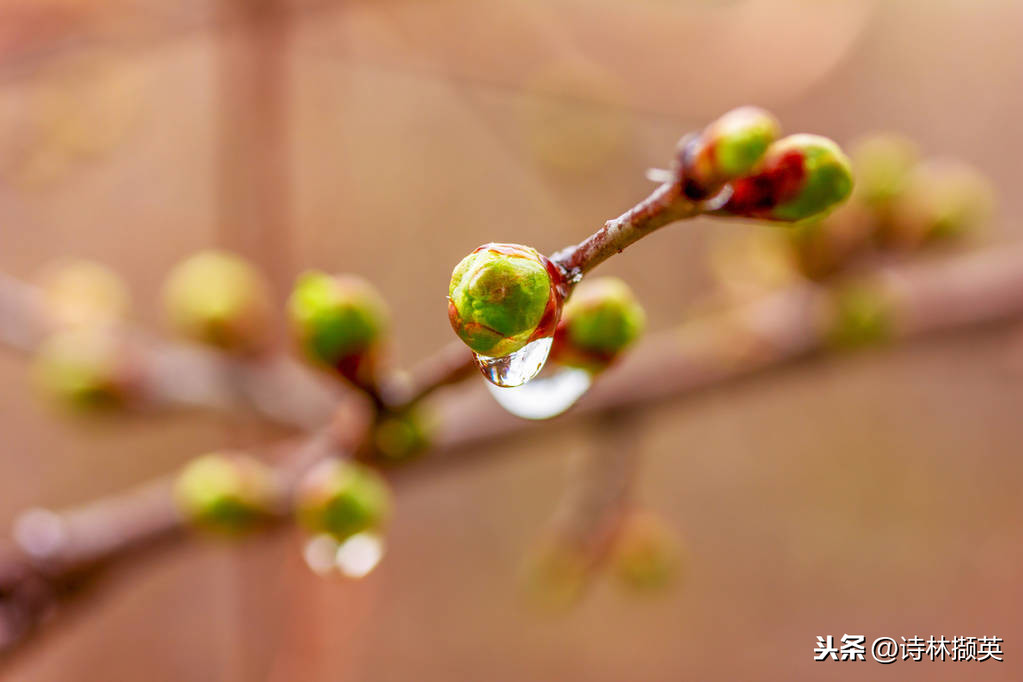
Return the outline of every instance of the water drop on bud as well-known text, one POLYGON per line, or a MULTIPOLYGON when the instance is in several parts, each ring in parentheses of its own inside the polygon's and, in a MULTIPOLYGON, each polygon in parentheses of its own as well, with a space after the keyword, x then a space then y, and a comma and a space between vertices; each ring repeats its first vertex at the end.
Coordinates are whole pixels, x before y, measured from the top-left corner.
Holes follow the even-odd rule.
POLYGON ((562 303, 567 294, 568 285, 560 269, 536 250, 522 245, 490 243, 478 247, 454 268, 449 288, 448 305, 449 319, 456 334, 472 350, 485 377, 497 386, 518 386, 532 379, 544 367, 561 313, 562 303))
POLYGON ((272 313, 272 306, 269 286, 259 271, 248 262, 235 254, 222 251, 211 250, 198 253, 175 266, 168 277, 164 290, 164 300, 168 318, 175 330, 185 338, 231 351, 252 352, 260 349, 267 343, 272 313))

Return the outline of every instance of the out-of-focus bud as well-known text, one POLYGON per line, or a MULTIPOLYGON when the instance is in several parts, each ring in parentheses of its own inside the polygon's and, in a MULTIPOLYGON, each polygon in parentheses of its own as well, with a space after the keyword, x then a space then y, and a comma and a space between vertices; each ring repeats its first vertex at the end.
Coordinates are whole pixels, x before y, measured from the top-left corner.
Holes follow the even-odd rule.
POLYGON ((396 414, 387 415, 378 421, 374 428, 374 443, 376 452, 384 461, 396 463, 404 462, 417 456, 430 446, 436 426, 433 416, 422 407, 414 407, 396 414))
POLYGON ((581 282, 565 305, 552 350, 552 358, 560 364, 596 372, 604 370, 620 356, 642 333, 645 326, 645 312, 626 283, 616 277, 601 277, 581 282))
POLYGON ((878 134, 862 139, 853 146, 852 155, 856 178, 856 193, 863 202, 872 207, 883 210, 891 200, 900 195, 904 190, 911 173, 919 161, 919 154, 916 144, 904 137, 888 134, 878 134))
POLYGON ((259 461, 241 454, 210 453, 197 458, 188 463, 176 479, 174 489, 175 500, 182 514, 193 524, 202 528, 229 533, 237 533, 248 529, 271 514, 278 500, 279 490, 271 470, 259 461))
POLYGON ((265 346, 270 330, 272 305, 268 284, 259 272, 247 261, 236 255, 222 251, 210 250, 195 254, 177 265, 170 273, 164 287, 164 300, 168 318, 174 329, 185 338, 232 351, 256 351, 265 346))
POLYGON ((489 243, 478 247, 461 261, 454 269, 449 288, 449 319, 455 332, 464 343, 477 354, 490 357, 503 357, 521 349, 533 340, 551 337, 560 317, 565 284, 561 273, 551 261, 532 248, 514 244, 489 243))
POLYGON ((848 197, 853 187, 853 178, 850 161, 836 143, 825 137, 807 134, 796 134, 779 140, 771 145, 752 174, 731 182, 733 193, 719 213, 783 222, 795 222, 821 215, 834 208, 848 197))
POLYGON ((686 138, 680 144, 679 157, 684 192, 691 200, 705 199, 718 191, 725 183, 749 173, 780 134, 780 125, 773 115, 757 107, 745 106, 728 112, 713 122, 699 136, 686 138))
POLYGON ((584 552, 568 544, 554 540, 547 540, 538 546, 526 557, 521 572, 521 583, 524 594, 531 606, 548 613, 562 613, 576 605, 582 597, 590 577, 591 563, 584 552))
POLYGON ((666 587, 676 578, 681 568, 683 555, 680 541, 674 531, 660 517, 648 512, 634 512, 624 519, 612 549, 611 562, 615 574, 628 586, 637 590, 652 591, 666 587))
POLYGON ((893 299, 877 286, 870 283, 862 282, 847 282, 837 286, 831 291, 829 308, 826 312, 826 340, 831 346, 841 349, 854 349, 886 343, 892 336, 895 324, 896 308, 893 299))
POLYGON ((55 262, 45 267, 38 279, 47 309, 59 324, 68 326, 106 324, 123 318, 129 307, 130 293, 120 277, 107 267, 89 260, 75 259, 55 262))
POLYGON ((315 362, 333 368, 358 386, 372 386, 377 370, 383 341, 389 323, 389 315, 385 302, 373 287, 362 278, 352 275, 333 276, 317 271, 307 271, 299 277, 288 304, 288 309, 293 333, 306 356, 315 362))
POLYGON ((352 462, 332 458, 323 462, 311 470, 304 478, 299 488, 296 511, 299 521, 312 532, 329 534, 340 542, 358 533, 380 529, 390 517, 392 505, 390 488, 384 479, 374 470, 352 462))
POLYGON ((889 223, 882 237, 889 244, 911 248, 925 242, 935 242, 959 239, 976 233, 992 216, 994 202, 992 189, 987 179, 972 167, 956 161, 933 161, 920 164, 911 175, 903 193, 893 201, 889 223))
POLYGON ((136 357, 123 338, 106 326, 78 327, 56 332, 42 344, 35 359, 34 368, 36 383, 42 392, 73 408, 83 410, 118 406, 128 402, 139 387, 136 357))

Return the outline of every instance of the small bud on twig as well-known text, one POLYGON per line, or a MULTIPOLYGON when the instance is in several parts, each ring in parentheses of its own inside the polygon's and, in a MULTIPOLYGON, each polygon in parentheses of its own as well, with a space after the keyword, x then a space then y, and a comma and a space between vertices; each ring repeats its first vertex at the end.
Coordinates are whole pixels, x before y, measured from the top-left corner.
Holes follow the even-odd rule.
POLYGON ((684 138, 680 144, 679 157, 684 192, 691 200, 701 200, 713 195, 727 182, 747 174, 751 171, 780 133, 780 124, 771 114, 757 107, 745 106, 728 112, 706 127, 700 135, 684 138))
POLYGON ((561 364, 596 372, 604 370, 618 358, 642 333, 645 326, 645 313, 624 281, 614 277, 602 277, 580 283, 565 306, 555 337, 551 358, 561 364))
POLYGON ((130 295, 126 286, 120 277, 107 267, 89 260, 77 259, 55 262, 45 268, 38 279, 48 311, 59 324, 69 326, 103 324, 121 319, 126 313, 129 306, 130 295))
POLYGON ((648 512, 633 512, 624 519, 619 529, 611 553, 611 564, 615 573, 625 585, 638 590, 650 591, 664 588, 677 577, 682 561, 682 550, 680 542, 674 531, 658 516, 648 512))
POLYGON ((165 305, 170 322, 179 334, 192 340, 232 351, 255 351, 264 346, 269 333, 272 307, 268 285, 262 275, 247 261, 231 253, 210 250, 199 253, 178 264, 171 272, 165 285, 164 294, 165 305))
POLYGON ((434 417, 422 407, 413 407, 394 414, 389 414, 380 419, 374 426, 373 439, 376 453, 385 461, 391 463, 404 462, 415 457, 430 446, 436 426, 434 417))
POLYGON ((389 324, 389 316, 386 305, 374 288, 362 278, 352 275, 333 276, 317 271, 309 271, 299 277, 288 304, 288 309, 293 333, 306 356, 317 363, 331 367, 358 386, 371 386, 375 381, 383 339, 389 324))
POLYGON ((312 532, 329 534, 340 542, 360 532, 378 529, 385 524, 391 512, 392 505, 390 488, 381 476, 373 469, 351 462, 338 459, 330 459, 319 464, 306 475, 299 487, 296 512, 300 522, 312 532))
POLYGON ((731 182, 732 194, 718 213, 784 222, 794 222, 820 215, 830 210, 849 196, 853 186, 851 163, 836 143, 824 137, 807 134, 790 135, 772 144, 752 174, 731 182))
POLYGON ((139 386, 135 357, 123 338, 106 326, 96 327, 79 327, 57 332, 47 339, 40 348, 36 357, 34 370, 37 384, 43 392, 76 409, 90 409, 120 406, 130 399, 139 386))
POLYGON ((259 461, 245 455, 212 453, 197 458, 188 463, 175 481, 175 500, 180 510, 191 523, 203 528, 228 533, 237 533, 248 529, 270 514, 278 498, 278 492, 271 470, 259 461))
POLYGON ((834 288, 830 294, 830 309, 826 312, 829 316, 826 337, 831 346, 842 349, 860 348, 884 343, 891 339, 894 331, 896 313, 894 303, 879 287, 863 282, 846 282, 834 288))

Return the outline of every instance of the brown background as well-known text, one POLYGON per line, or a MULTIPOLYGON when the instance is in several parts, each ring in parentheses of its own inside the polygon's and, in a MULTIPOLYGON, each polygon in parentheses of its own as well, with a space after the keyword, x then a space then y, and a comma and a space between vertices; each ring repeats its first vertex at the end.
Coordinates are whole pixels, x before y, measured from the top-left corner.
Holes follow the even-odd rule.
MULTIPOLYGON (((363 274, 376 282, 395 310, 395 357, 410 364, 450 338, 442 297, 452 264, 481 241, 518 241, 548 252, 577 240, 645 193, 644 168, 665 163, 677 137, 729 106, 753 102, 773 109, 791 130, 817 131, 843 141, 879 128, 909 133, 930 153, 963 157, 990 174, 1001 202, 993 239, 1016 237, 1023 136, 1023 4, 1009 0, 630 0, 366 0, 298 6, 288 19, 245 29, 231 7, 122 0, 6 0, 0 7, 0 268, 27 277, 57 255, 84 254, 115 266, 132 283, 138 320, 156 327, 159 284, 172 263, 206 244, 230 244, 265 264, 282 296, 304 265, 363 274)), ((13 680, 450 680, 1020 679, 1023 668, 1020 409, 1023 392, 1023 331, 1001 327, 896 350, 807 364, 651 411, 643 420, 641 499, 677 524, 692 556, 685 582, 661 598, 636 599, 604 580, 577 611, 552 621, 524 610, 513 587, 517 561, 544 525, 562 488, 566 456, 587 446, 584 428, 559 429, 540 440, 500 444, 470 465, 403 484, 387 559, 375 574, 356 585, 315 579, 300 562, 298 536, 262 540, 239 549, 202 544, 166 557, 118 584, 9 672, 13 680), (999 635, 1005 639, 1005 663, 811 663, 816 634, 999 635)), ((262 441, 267 430, 215 416, 183 415, 95 424, 60 420, 34 397, 21 359, 0 353, 0 522, 30 505, 64 506, 119 490, 219 445, 262 441)), ((665 328, 710 287, 703 253, 710 234, 763 228, 700 223, 675 227, 637 245, 601 269, 627 278, 648 310, 652 328, 665 328)))

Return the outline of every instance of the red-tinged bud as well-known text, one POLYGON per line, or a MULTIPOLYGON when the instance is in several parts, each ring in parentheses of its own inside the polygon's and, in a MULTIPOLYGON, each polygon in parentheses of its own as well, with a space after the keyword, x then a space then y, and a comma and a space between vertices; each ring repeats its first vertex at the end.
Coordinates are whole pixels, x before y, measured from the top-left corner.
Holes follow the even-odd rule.
POLYGON ((746 106, 728 112, 706 127, 701 134, 685 138, 680 144, 679 159, 684 192, 689 199, 696 200, 704 199, 714 194, 727 182, 747 174, 751 171, 780 133, 780 123, 769 113, 756 107, 746 106))

